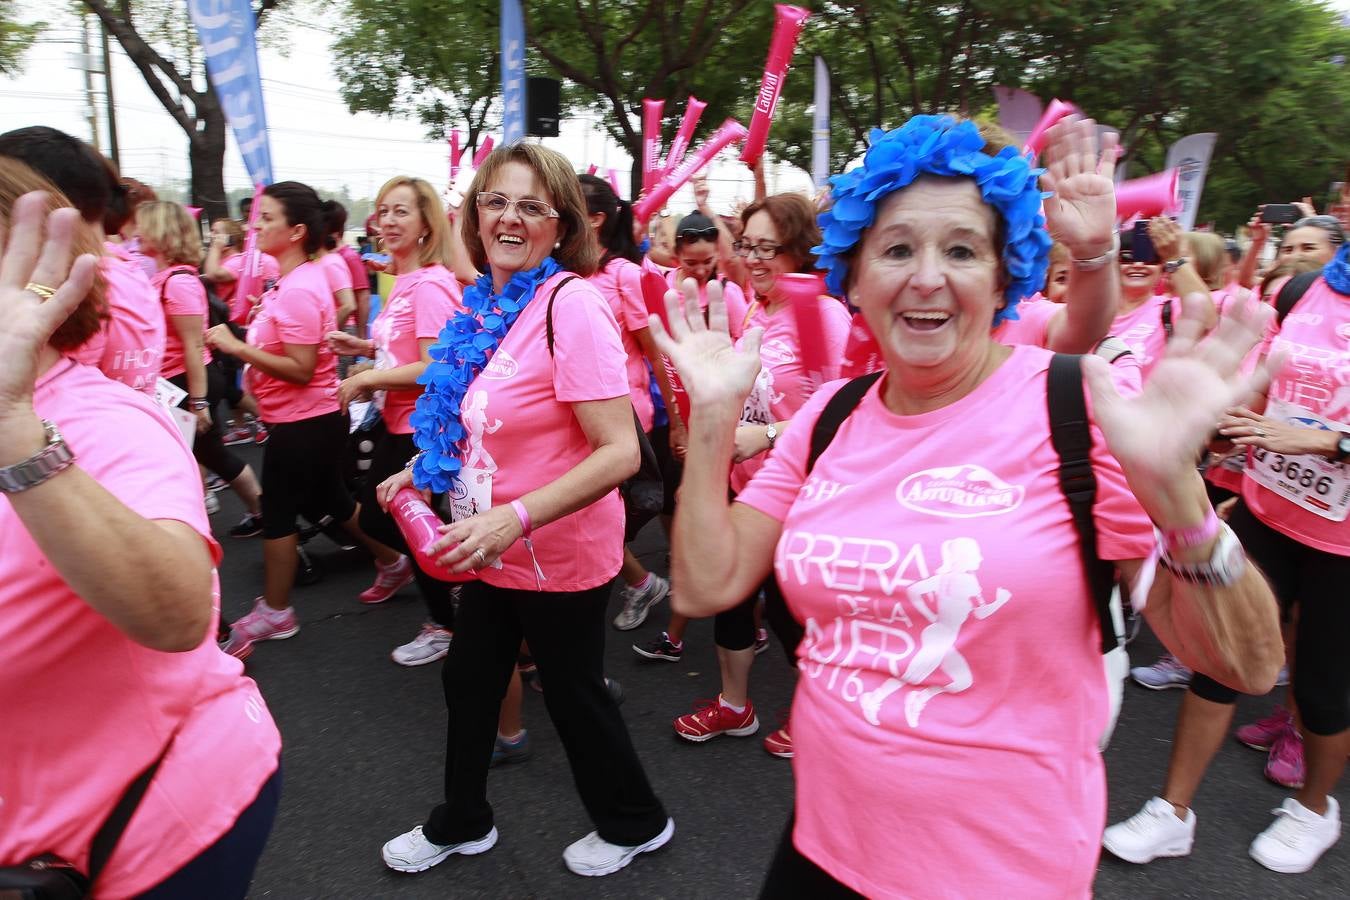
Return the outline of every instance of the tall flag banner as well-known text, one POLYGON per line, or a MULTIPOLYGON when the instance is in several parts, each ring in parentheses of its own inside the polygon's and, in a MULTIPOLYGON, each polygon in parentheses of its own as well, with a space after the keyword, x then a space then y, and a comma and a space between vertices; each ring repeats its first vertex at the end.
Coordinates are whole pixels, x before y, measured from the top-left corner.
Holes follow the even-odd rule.
POLYGON ((525 73, 524 58, 525 34, 522 9, 519 0, 502 0, 500 15, 500 46, 503 111, 503 146, 515 143, 524 137, 526 120, 525 97, 525 73))
POLYGON ((1181 138, 1168 149, 1165 168, 1179 170, 1177 194, 1180 204, 1178 223, 1186 232, 1193 229, 1209 164, 1217 137, 1217 133, 1197 133, 1181 138))
POLYGON ((188 0, 189 14, 196 28, 208 75, 220 98, 225 115, 233 131, 250 178, 255 185, 267 185, 273 181, 272 168, 255 39, 255 18, 249 0, 188 0))
POLYGON ((1023 146, 1041 118, 1042 106, 1040 99, 1024 90, 996 85, 992 90, 998 106, 998 120, 1001 127, 1016 137, 1019 146, 1023 146))
POLYGON ((812 176, 815 189, 820 190, 826 186, 830 167, 830 76, 828 68, 823 58, 816 56, 814 64, 814 105, 812 139, 812 176))

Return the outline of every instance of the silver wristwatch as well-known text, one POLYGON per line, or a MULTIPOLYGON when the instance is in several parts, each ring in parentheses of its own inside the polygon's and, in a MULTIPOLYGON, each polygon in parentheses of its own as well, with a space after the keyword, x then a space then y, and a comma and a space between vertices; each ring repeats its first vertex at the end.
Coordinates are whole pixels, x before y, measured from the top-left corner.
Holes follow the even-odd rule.
POLYGON ((34 455, 19 463, 6 467, 0 467, 0 493, 18 493, 39 485, 75 462, 75 456, 65 442, 55 424, 49 420, 42 420, 47 444, 34 455))
POLYGON ((765 434, 768 444, 768 450, 773 450, 778 434, 778 429, 776 428, 776 424, 771 422, 766 428, 765 434))
POLYGON ((1194 584, 1215 587, 1232 586, 1242 577, 1247 564, 1246 555, 1239 540, 1226 523, 1221 523, 1215 547, 1210 559, 1201 563, 1182 563, 1172 560, 1166 552, 1161 553, 1160 565, 1181 580, 1194 584))

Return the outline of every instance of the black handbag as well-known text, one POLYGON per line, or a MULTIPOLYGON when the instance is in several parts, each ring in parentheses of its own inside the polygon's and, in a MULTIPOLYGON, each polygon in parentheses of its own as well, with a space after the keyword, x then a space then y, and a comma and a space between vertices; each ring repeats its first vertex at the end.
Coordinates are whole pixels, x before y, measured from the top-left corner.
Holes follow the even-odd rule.
POLYGON ((16 866, 0 867, 0 900, 83 900, 91 895, 92 887, 111 855, 163 759, 162 754, 128 786, 94 837, 91 846, 88 874, 82 873, 72 864, 52 854, 43 854, 16 866))

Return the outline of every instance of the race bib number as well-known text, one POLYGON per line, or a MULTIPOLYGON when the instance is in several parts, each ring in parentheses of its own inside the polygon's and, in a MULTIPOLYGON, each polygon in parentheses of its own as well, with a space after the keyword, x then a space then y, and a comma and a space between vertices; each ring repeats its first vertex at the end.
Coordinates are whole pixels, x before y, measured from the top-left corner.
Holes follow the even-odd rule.
POLYGON ((754 387, 747 398, 740 419, 740 425, 744 426, 767 425, 773 421, 770 399, 773 391, 772 379, 767 370, 762 369, 758 376, 754 387))
POLYGON ((166 408, 171 409, 178 407, 182 400, 188 396, 188 392, 162 377, 158 377, 155 387, 155 396, 157 401, 166 408))
POLYGON ((452 487, 449 495, 451 519, 456 522, 484 512, 491 508, 492 484, 492 472, 486 469, 469 467, 461 469, 459 478, 452 487))
MULTIPOLYGON (((1326 519, 1337 522, 1345 521, 1350 511, 1350 468, 1316 455, 1287 455, 1253 447, 1249 456, 1246 474, 1271 492, 1306 510, 1326 519)), ((1265 415, 1278 420, 1305 427, 1314 427, 1331 431, 1350 430, 1346 425, 1323 419, 1298 406, 1271 399, 1265 415)))

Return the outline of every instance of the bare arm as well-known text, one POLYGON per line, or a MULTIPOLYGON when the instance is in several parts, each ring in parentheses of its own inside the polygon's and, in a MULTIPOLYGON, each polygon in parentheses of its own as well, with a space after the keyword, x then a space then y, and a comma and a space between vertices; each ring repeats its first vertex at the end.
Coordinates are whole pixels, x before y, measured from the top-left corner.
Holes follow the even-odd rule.
POLYGON ((718 230, 717 250, 718 256, 718 272, 745 291, 748 281, 748 269, 743 260, 736 256, 733 250, 734 236, 722 218, 712 210, 709 202, 710 194, 704 176, 698 176, 693 183, 697 210, 712 222, 718 230))
POLYGON ((371 293, 369 287, 359 287, 354 289, 355 299, 355 325, 357 336, 364 339, 367 335, 367 330, 369 317, 371 293))
POLYGON ((353 290, 349 288, 339 288, 334 294, 337 327, 342 328, 357 309, 357 305, 353 290))
POLYGON ((1116 314, 1119 292, 1118 265, 1114 261, 1094 271, 1083 271, 1071 265, 1068 278, 1066 302, 1050 321, 1047 328, 1047 348, 1055 352, 1081 354, 1090 353, 1108 332, 1116 314))
MULTIPOLYGON (((208 388, 206 370, 203 361, 203 317, 199 315, 181 316, 170 316, 170 323, 179 337, 183 350, 184 366, 189 397, 195 399, 206 399, 208 388)), ((199 421, 199 430, 204 430, 210 426, 210 409, 198 410, 192 409, 199 421)))
POLYGON ((214 283, 228 283, 236 280, 235 274, 223 265, 222 244, 214 239, 210 242, 206 258, 201 271, 202 275, 208 280, 214 283))
POLYGON ((341 408, 345 412, 349 404, 358 397, 374 390, 411 390, 418 387, 417 380, 431 361, 429 353, 429 349, 436 339, 419 339, 420 359, 416 362, 390 369, 368 369, 343 380, 339 386, 338 397, 341 408))
POLYGON ((1253 288, 1256 284, 1261 254, 1269 237, 1270 229, 1269 225, 1260 221, 1260 212, 1248 222, 1249 236, 1250 240, 1239 266, 1237 277, 1238 283, 1245 288, 1253 288))
POLYGON ((308 384, 312 378, 317 364, 318 344, 300 345, 285 343, 281 355, 270 353, 236 338, 226 325, 216 325, 206 332, 206 343, 210 346, 235 357, 270 376, 290 383, 302 385, 308 384))

